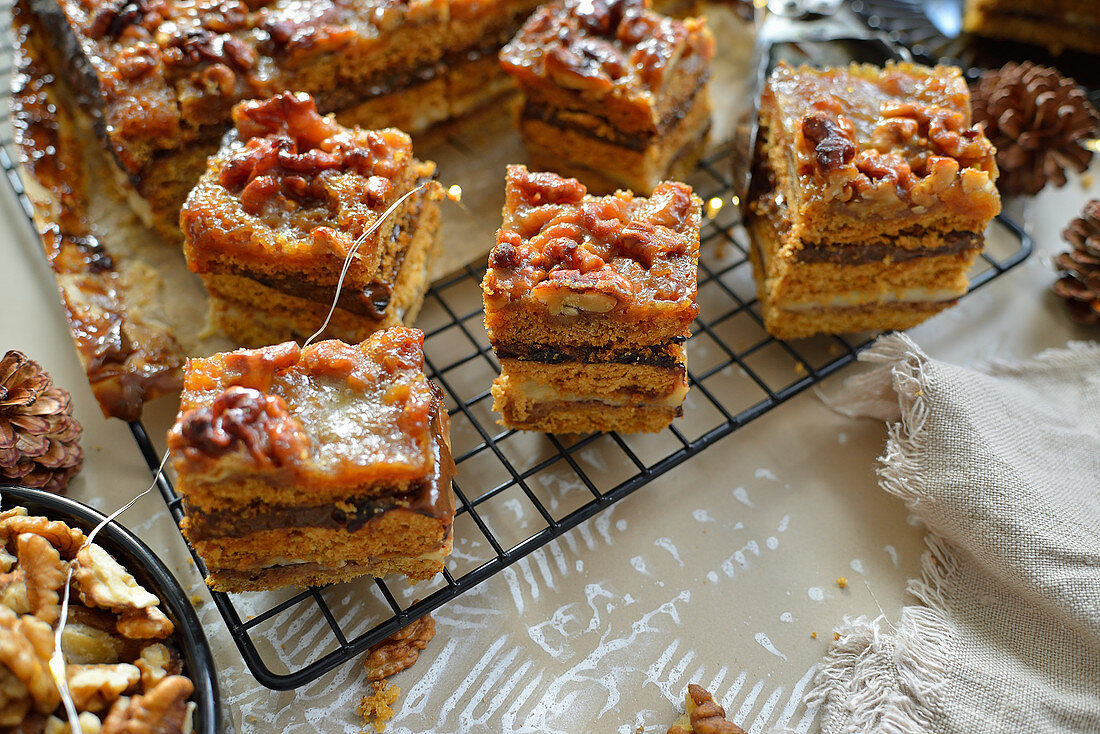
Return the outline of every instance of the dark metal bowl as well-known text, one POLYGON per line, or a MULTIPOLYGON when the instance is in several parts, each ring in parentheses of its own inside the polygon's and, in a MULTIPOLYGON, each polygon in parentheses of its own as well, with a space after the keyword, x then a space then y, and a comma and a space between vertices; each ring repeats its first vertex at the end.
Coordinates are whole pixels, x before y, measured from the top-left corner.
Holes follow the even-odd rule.
MULTIPOLYGON (((192 680, 195 689, 192 699, 196 704, 194 730, 195 734, 217 734, 221 720, 220 702, 216 674, 210 649, 198 619, 186 594, 174 577, 149 547, 136 536, 116 521, 111 521, 97 534, 95 541, 127 568, 140 583, 161 599, 160 607, 175 625, 174 640, 182 657, 184 674, 192 680)), ((38 514, 62 521, 88 532, 106 518, 103 514, 74 500, 39 490, 0 485, 0 507, 25 506, 30 514, 38 514)))

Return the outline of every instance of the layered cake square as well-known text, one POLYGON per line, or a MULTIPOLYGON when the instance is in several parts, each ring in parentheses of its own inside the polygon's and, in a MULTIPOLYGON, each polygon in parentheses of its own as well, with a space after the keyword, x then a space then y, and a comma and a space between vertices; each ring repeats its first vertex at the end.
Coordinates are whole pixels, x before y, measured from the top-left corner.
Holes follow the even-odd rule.
POLYGON ((165 236, 178 240, 178 210, 229 126, 231 108, 241 100, 266 98, 287 90, 311 93, 323 113, 338 112, 342 122, 371 128, 398 127, 411 133, 464 113, 512 88, 495 55, 538 4, 537 0, 236 0, 215 3, 187 0, 30 0, 34 19, 50 37, 52 70, 67 83, 104 144, 139 213, 165 236))
POLYGON ((701 202, 685 183, 658 183, 649 199, 624 191, 604 197, 590 196, 582 183, 550 173, 533 173, 523 166, 508 167, 503 218, 482 284, 486 328, 502 370, 492 387, 495 409, 509 428, 568 434, 593 431, 652 432, 665 428, 680 414, 688 386, 684 344, 698 310, 696 302, 701 202))
POLYGON ((449 446, 449 421, 440 390, 424 375, 421 331, 396 327, 376 333, 357 346, 330 339, 302 349, 292 342, 251 350, 241 350, 188 361, 180 410, 169 436, 169 448, 185 515, 180 528, 208 567, 207 584, 218 590, 239 591, 326 584, 362 575, 401 574, 418 581, 440 572, 451 547, 455 505, 451 485, 454 469, 449 446))
POLYGON ((1093 0, 991 0, 966 0, 963 22, 964 30, 978 35, 1034 44, 1047 48, 1055 55, 1069 49, 1100 55, 1100 4, 1093 0))
POLYGON ((435 164, 414 158, 410 137, 398 129, 370 130, 342 127, 330 117, 321 117, 309 95, 284 93, 266 100, 243 102, 233 110, 235 125, 184 205, 180 219, 189 270, 201 275, 209 293, 215 322, 233 339, 243 346, 258 346, 290 340, 303 341, 323 325, 339 286, 339 298, 324 335, 355 343, 379 329, 414 321, 428 284, 428 265, 438 246, 440 186, 435 181, 435 164))
POLYGON ((994 149, 979 126, 972 125, 968 88, 958 68, 939 66, 934 69, 900 62, 882 68, 866 65, 827 69, 779 65, 769 77, 761 98, 759 139, 746 225, 752 240, 751 254, 765 326, 771 334, 783 339, 866 330, 907 329, 952 304, 968 289, 967 271, 984 246, 984 228, 1000 210, 994 149))
POLYGON ((653 13, 647 0, 560 0, 538 9, 500 53, 502 67, 517 80, 524 99, 518 123, 533 167, 578 178, 595 193, 610 193, 621 187, 646 195, 664 179, 685 179, 695 166, 705 145, 711 121, 707 85, 715 49, 713 38, 701 17, 678 20, 653 13))

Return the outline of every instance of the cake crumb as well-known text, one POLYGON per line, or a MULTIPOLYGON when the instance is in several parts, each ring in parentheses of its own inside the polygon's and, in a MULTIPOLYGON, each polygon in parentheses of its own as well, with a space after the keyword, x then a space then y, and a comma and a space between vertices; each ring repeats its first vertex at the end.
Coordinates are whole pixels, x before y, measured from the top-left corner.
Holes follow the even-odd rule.
POLYGON ((1086 190, 1091 189, 1094 181, 1093 175, 1089 173, 1085 173, 1080 177, 1080 181, 1082 188, 1086 190))
POLYGON ((847 577, 839 577, 835 580, 839 588, 843 589, 847 587, 847 577))
POLYGON ((370 682, 374 693, 362 697, 356 709, 358 714, 363 718, 364 724, 372 727, 378 733, 384 732, 387 721, 394 717, 394 712, 391 706, 397 699, 402 691, 397 685, 391 685, 387 679, 376 680, 370 682))
POLYGON ((837 641, 839 641, 840 637, 839 633, 838 632, 834 632, 834 642, 837 641))
POLYGON ((807 369, 805 364, 801 362, 796 362, 795 365, 794 370, 797 375, 802 376, 807 375, 807 369))
POLYGON ((810 636, 811 636, 811 639, 815 639, 817 638, 817 634, 816 632, 812 632, 810 636))

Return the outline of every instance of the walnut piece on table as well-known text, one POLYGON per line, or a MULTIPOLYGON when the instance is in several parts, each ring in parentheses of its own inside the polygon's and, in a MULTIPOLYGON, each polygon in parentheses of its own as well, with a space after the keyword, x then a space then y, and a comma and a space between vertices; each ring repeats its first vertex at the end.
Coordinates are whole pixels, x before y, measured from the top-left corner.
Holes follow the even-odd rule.
POLYGON ((375 681, 381 680, 406 669, 415 663, 421 650, 423 650, 435 635, 435 620, 429 615, 425 615, 406 627, 394 633, 382 641, 371 647, 364 663, 368 674, 368 680, 375 681))
POLYGON ((726 719, 724 709, 714 701, 710 693, 697 684, 690 684, 686 694, 685 715, 668 730, 667 734, 746 734, 744 730, 726 719))

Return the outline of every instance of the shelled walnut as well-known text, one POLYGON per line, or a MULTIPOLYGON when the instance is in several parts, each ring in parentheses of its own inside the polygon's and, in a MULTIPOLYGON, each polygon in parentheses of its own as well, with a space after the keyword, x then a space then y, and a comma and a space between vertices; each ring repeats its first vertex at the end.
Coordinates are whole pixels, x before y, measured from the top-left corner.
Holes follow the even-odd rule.
POLYGON ((46 517, 29 515, 25 508, 17 507, 0 512, 0 729, 19 726, 18 731, 39 734, 69 731, 62 696, 52 675, 50 663, 66 580, 72 569, 70 605, 62 636, 68 690, 85 733, 130 734, 138 731, 177 734, 191 730, 193 683, 181 673, 180 656, 172 645, 173 624, 159 608, 160 599, 146 589, 102 547, 88 541, 82 531, 46 517))

